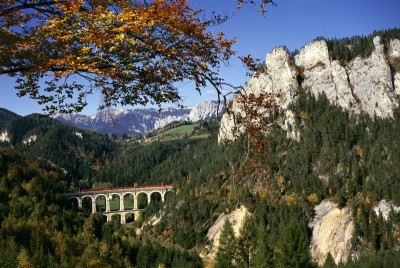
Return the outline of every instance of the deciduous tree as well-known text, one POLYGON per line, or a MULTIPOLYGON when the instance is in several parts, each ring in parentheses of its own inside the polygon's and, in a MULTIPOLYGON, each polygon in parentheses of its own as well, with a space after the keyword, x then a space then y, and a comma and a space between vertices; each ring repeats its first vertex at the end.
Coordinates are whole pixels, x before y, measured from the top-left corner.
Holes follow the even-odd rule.
MULTIPOLYGON (((0 74, 16 77, 17 96, 28 96, 44 106, 44 110, 50 113, 57 111, 66 112, 80 112, 87 104, 86 97, 95 90, 100 90, 103 100, 100 109, 118 104, 125 105, 172 102, 180 100, 180 95, 174 83, 192 79, 198 92, 209 83, 220 93, 225 83, 218 73, 219 66, 229 60, 235 53, 232 49, 235 39, 226 38, 223 33, 213 34, 208 30, 210 26, 223 22, 226 17, 217 15, 207 19, 203 10, 198 10, 186 0, 157 0, 151 1, 129 0, 0 0, 0 74)), ((264 15, 266 5, 273 2, 269 0, 247 1, 238 0, 238 8, 245 4, 260 6, 260 12, 264 15)), ((246 65, 253 66, 255 62, 249 57, 241 58, 246 65)))

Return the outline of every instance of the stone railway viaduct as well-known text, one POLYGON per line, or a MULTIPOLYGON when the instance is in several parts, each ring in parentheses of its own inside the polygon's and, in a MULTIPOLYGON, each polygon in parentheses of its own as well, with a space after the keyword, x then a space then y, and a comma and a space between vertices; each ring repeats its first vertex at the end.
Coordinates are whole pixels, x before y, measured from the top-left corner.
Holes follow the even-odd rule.
POLYGON ((107 217, 107 222, 111 220, 113 215, 121 215, 121 224, 126 224, 126 214, 133 213, 135 220, 142 209, 138 209, 138 195, 143 193, 147 195, 147 205, 149 205, 151 201, 151 195, 154 193, 159 193, 161 196, 161 201, 164 202, 165 198, 165 194, 173 188, 173 185, 169 184, 167 185, 159 185, 137 186, 117 187, 105 188, 87 189, 80 191, 76 193, 71 193, 63 194, 63 196, 69 199, 76 199, 78 202, 78 207, 82 209, 83 198, 90 198, 91 200, 92 213, 97 213, 96 204, 96 199, 101 196, 105 198, 106 203, 106 207, 102 214, 107 217), (112 211, 110 208, 110 201, 114 195, 119 196, 120 205, 119 210, 112 211), (133 209, 125 209, 124 204, 124 196, 132 195, 134 200, 133 205, 134 205, 133 209))

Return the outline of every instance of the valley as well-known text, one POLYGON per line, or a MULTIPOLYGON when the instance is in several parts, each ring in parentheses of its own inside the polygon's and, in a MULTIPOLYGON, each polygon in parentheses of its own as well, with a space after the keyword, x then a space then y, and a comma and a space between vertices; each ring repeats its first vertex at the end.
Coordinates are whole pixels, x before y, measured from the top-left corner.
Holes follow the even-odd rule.
MULTIPOLYGON (((153 118, 146 131, 126 132, 134 125, 109 133, 111 126, 88 130, 78 125, 37 114, 21 116, 4 109, 0 109, 0 266, 7 267, 84 267, 364 267, 395 267, 399 263, 400 205, 400 116, 397 60, 400 56, 399 29, 392 29, 361 37, 333 40, 319 38, 293 55, 283 48, 278 48, 267 54, 265 64, 260 66, 247 84, 233 99, 220 120, 207 117, 194 121, 172 120, 156 130, 153 118), (140 188, 151 185, 169 185, 170 198, 163 198, 165 192, 141 194, 135 192, 129 199, 106 191, 118 187, 140 188), (119 210, 124 206, 124 212, 137 208, 137 213, 124 218, 105 216, 119 210), (263 104, 265 92, 274 95, 277 105, 252 106, 254 102, 263 104), (96 195, 84 197, 85 190, 96 195), (87 190, 101 188, 101 192, 87 190)), ((120 114, 136 113, 119 111, 120 114)))

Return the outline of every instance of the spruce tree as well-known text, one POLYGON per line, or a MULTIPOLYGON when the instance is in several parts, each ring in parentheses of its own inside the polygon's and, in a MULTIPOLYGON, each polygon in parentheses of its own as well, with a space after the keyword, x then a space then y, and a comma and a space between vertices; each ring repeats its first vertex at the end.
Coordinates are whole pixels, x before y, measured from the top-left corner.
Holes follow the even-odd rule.
POLYGON ((215 268, 224 268, 235 267, 233 263, 233 261, 235 254, 235 241, 234 232, 231 224, 228 219, 226 219, 223 227, 219 241, 219 245, 215 260, 216 261, 215 268))
POLYGON ((153 250, 151 245, 147 242, 145 243, 143 243, 139 248, 139 249, 137 257, 137 267, 144 267, 142 268, 152 267, 154 263, 155 260, 153 259, 155 258, 153 250))
POLYGON ((250 258, 252 254, 253 248, 253 241, 256 234, 254 218, 246 214, 243 225, 240 230, 240 235, 237 241, 237 252, 235 255, 235 264, 236 264, 240 267, 250 267, 250 258))
POLYGON ((258 229, 258 234, 257 245, 255 249, 254 255, 252 258, 250 263, 252 268, 253 267, 259 268, 266 267, 272 267, 273 265, 273 250, 268 243, 267 238, 268 240, 267 233, 264 222, 262 222, 258 229))
POLYGON ((328 257, 327 255, 325 262, 323 266, 323 268, 335 268, 338 266, 335 263, 335 262, 331 254, 332 253, 328 253, 328 257))
POLYGON ((308 247, 309 243, 307 235, 302 229, 300 225, 296 221, 292 219, 282 232, 279 243, 279 249, 277 259, 279 267, 296 267, 300 268, 307 267, 311 267, 308 247))

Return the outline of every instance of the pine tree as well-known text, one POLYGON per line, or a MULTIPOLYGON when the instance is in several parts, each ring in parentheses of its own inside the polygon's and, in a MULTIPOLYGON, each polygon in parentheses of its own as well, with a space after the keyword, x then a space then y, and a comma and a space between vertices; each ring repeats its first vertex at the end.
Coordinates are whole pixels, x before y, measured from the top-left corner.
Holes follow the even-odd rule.
POLYGON ((323 268, 335 268, 338 266, 335 263, 335 262, 330 252, 326 258, 325 263, 324 262, 323 268))
POLYGON ((235 267, 233 263, 234 256, 236 255, 235 252, 235 241, 234 232, 231 224, 228 219, 226 219, 223 227, 219 241, 219 245, 215 260, 216 261, 215 268, 224 268, 235 267))
POLYGON ((152 267, 152 266, 154 263, 154 253, 151 245, 147 243, 146 244, 142 244, 139 249, 137 257, 137 267, 152 267))
POLYGON ((235 264, 236 264, 241 267, 249 267, 250 265, 250 258, 252 254, 251 253, 253 250, 253 242, 255 235, 256 237, 255 228, 255 224, 254 220, 251 216, 247 215, 246 214, 243 225, 240 230, 240 237, 238 238, 237 249, 237 253, 235 256, 235 264))
POLYGON ((267 233, 264 222, 262 222, 258 230, 258 236, 257 245, 254 254, 253 258, 251 260, 251 267, 261 268, 268 267, 272 267, 273 265, 273 250, 269 245, 267 241, 267 233))
POLYGON ((291 220, 289 224, 286 226, 281 235, 279 243, 279 249, 277 259, 279 267, 309 267, 311 266, 308 247, 308 238, 306 234, 301 227, 295 220, 291 220))

